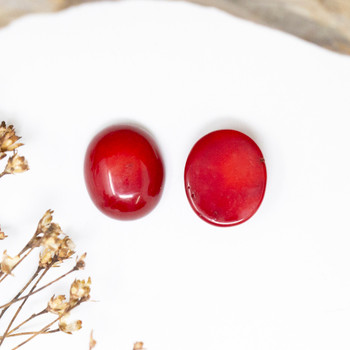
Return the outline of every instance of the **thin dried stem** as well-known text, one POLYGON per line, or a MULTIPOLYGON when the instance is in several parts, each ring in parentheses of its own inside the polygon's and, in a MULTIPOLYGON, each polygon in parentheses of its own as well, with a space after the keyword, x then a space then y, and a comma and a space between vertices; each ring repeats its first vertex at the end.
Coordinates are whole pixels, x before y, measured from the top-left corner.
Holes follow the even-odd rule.
POLYGON ((77 268, 75 267, 73 268, 63 275, 54 280, 39 288, 34 291, 33 292, 19 298, 17 298, 8 303, 1 306, 0 305, 0 309, 7 307, 17 302, 35 294, 39 292, 53 284, 64 278, 70 274, 77 270, 77 268))
POLYGON ((1 174, 0 172, 0 178, 4 176, 5 175, 10 174, 4 170, 1 174))
MULTIPOLYGON (((7 338, 12 337, 28 335, 32 335, 36 333, 37 332, 19 332, 21 333, 9 334, 6 336, 7 338)), ((58 328, 54 330, 49 330, 45 332, 41 333, 44 334, 50 334, 59 332, 61 330, 58 328)), ((2 338, 1 336, 0 339, 2 338)))
POLYGON ((35 318, 42 315, 47 313, 48 311, 46 307, 45 309, 38 313, 33 314, 24 321, 10 331, 8 332, 7 336, 10 336, 13 332, 17 330, 25 324, 35 318))
MULTIPOLYGON (((26 284, 21 290, 13 299, 14 300, 21 296, 23 293, 27 288, 33 281, 38 275, 42 269, 41 267, 38 267, 36 271, 26 284)), ((0 320, 2 317, 9 307, 9 306, 2 310, 2 311, 0 315, 0 320)), ((1 342, 0 344, 1 346, 1 342)))
POLYGON ((14 348, 11 350, 16 350, 24 345, 34 338, 41 334, 47 333, 46 332, 47 330, 63 316, 62 314, 61 316, 60 316, 46 326, 41 329, 40 331, 36 332, 34 332, 32 336, 27 339, 23 342, 18 345, 14 348))
POLYGON ((37 234, 36 232, 33 236, 24 247, 20 252, 18 255, 21 255, 29 249, 30 252, 35 248, 31 247, 31 244, 36 236, 37 236, 37 234))
MULTIPOLYGON (((28 300, 29 296, 25 299, 24 299, 22 303, 17 310, 10 322, 5 332, 4 333, 2 338, 0 342, 0 346, 1 346, 5 339, 12 325, 16 319, 18 315, 22 309, 27 300, 28 300)), ((41 275, 31 289, 30 292, 34 291, 37 285, 40 281, 45 275, 50 268, 51 268, 52 264, 49 265, 49 266, 45 268, 45 269, 41 275)), ((40 266, 38 269, 42 270, 41 269, 40 266)))

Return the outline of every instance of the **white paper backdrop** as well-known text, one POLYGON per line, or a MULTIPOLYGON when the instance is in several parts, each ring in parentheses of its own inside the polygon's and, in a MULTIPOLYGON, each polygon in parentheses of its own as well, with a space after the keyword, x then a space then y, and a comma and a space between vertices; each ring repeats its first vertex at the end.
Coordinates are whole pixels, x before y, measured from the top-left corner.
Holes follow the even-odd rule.
MULTIPOLYGON (((142 340, 148 350, 206 350, 221 349, 244 350, 348 350, 350 346, 350 226, 349 219, 350 171, 349 151, 350 83, 350 58, 331 53, 284 34, 236 19, 219 11, 182 3, 134 2, 88 4, 58 14, 27 17, 0 31, 0 119, 14 124, 26 145, 21 151, 29 160, 31 172, 0 179, 0 224, 10 237, 0 245, 14 255, 34 230, 38 221, 47 208, 55 209, 55 219, 76 243, 79 252, 88 251, 87 268, 80 276, 91 276, 93 281, 92 298, 97 301, 84 306, 72 316, 83 319, 83 330, 73 336, 61 334, 40 337, 28 344, 27 349, 88 349, 89 332, 93 327, 98 349, 131 349, 135 341, 142 340), (187 155, 195 141, 208 132, 221 127, 231 127, 246 133, 256 141, 264 153, 268 174, 267 191, 262 205, 254 217, 240 226, 225 228, 210 226, 196 216, 188 204, 183 187, 183 170, 187 155), (99 130, 110 124, 129 121, 138 123, 150 131, 158 142, 166 167, 165 189, 160 203, 150 215, 138 221, 120 222, 104 216, 92 204, 85 189, 82 170, 84 154, 88 143, 99 130)), ((0 299, 7 301, 18 287, 19 280, 35 268, 34 262, 28 262, 0 291, 0 299)), ((35 298, 35 304, 24 310, 28 315, 42 308, 53 293, 52 289, 35 298)), ((59 284, 55 292, 64 292, 71 279, 59 284)), ((12 349, 10 341, 2 347, 12 349)))

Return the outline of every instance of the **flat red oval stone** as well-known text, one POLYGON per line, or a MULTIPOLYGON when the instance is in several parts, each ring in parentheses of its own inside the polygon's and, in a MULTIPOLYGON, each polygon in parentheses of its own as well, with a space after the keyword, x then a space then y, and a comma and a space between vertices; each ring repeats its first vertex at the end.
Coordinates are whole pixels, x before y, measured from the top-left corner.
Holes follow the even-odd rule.
POLYGON ((163 163, 156 145, 152 138, 145 132, 139 128, 123 125, 116 125, 103 130, 91 141, 86 153, 84 170, 86 185, 91 198, 96 206, 105 214, 113 218, 124 220, 137 219, 149 213, 158 204, 162 192, 164 173, 163 163))
POLYGON ((185 168, 185 189, 189 201, 196 214, 208 223, 219 226, 230 226, 242 223, 250 218, 258 209, 263 199, 266 185, 266 168, 262 153, 254 141, 243 133, 233 130, 219 130, 207 134, 194 145, 188 157, 185 168))

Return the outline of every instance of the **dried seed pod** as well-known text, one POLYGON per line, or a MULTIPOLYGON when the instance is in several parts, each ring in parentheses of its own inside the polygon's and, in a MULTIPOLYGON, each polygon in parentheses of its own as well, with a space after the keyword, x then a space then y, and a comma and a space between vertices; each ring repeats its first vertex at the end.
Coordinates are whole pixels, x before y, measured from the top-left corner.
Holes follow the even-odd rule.
POLYGON ((58 295, 57 297, 53 296, 50 300, 48 304, 47 310, 52 313, 60 315, 65 313, 68 308, 69 308, 69 304, 66 300, 66 297, 63 295, 58 295))
POLYGON ((90 276, 87 281, 83 280, 75 280, 72 284, 70 290, 70 299, 73 303, 73 304, 80 300, 88 300, 90 296, 91 277, 90 279, 90 276))
POLYGON ((73 332, 77 331, 82 328, 82 321, 80 320, 69 322, 68 321, 70 314, 68 313, 65 314, 60 318, 59 323, 59 329, 64 332, 68 334, 72 334, 73 332))
POLYGON ((26 157, 20 156, 16 153, 14 153, 14 155, 8 159, 8 161, 4 171, 7 174, 13 174, 22 173, 30 169, 25 158, 26 157))

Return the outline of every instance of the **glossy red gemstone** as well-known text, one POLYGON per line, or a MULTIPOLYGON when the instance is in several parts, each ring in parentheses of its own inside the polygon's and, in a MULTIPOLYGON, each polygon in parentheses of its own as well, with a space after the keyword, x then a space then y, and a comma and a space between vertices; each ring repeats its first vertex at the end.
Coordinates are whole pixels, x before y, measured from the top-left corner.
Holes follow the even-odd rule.
POLYGON ((89 193, 97 208, 110 217, 122 220, 137 219, 149 213, 158 204, 162 192, 164 173, 163 163, 156 145, 152 138, 141 129, 124 125, 116 125, 108 128, 99 133, 91 142, 86 153, 84 169, 86 185, 89 193))
POLYGON ((218 130, 206 135, 195 144, 188 157, 185 168, 185 186, 188 199, 192 207, 198 216, 209 223, 219 226, 230 226, 242 223, 250 218, 258 209, 263 199, 266 185, 266 168, 262 153, 254 141, 243 133, 233 130, 218 130))

